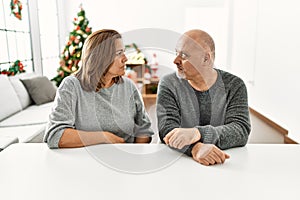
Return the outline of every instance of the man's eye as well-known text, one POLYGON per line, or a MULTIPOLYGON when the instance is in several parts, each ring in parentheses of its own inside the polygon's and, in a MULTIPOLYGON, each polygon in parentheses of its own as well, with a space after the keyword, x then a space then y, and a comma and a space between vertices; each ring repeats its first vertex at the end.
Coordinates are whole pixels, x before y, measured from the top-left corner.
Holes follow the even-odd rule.
POLYGON ((177 52, 176 50, 175 54, 176 52, 176 56, 178 56, 182 58, 184 60, 189 58, 189 55, 185 53, 181 52, 177 52))
POLYGON ((183 53, 181 53, 181 57, 184 59, 186 59, 188 57, 187 54, 183 53))

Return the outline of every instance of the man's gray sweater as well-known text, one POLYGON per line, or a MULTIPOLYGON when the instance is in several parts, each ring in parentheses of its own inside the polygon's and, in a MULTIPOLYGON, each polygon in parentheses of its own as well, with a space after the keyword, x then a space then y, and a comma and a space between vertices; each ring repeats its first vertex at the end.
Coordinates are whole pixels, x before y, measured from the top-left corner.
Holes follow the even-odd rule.
MULTIPOLYGON (((221 149, 226 149, 234 147, 246 145, 251 128, 249 116, 249 112, 246 87, 243 81, 236 76, 222 70, 216 69, 218 76, 217 80, 211 88, 203 93, 194 90, 187 80, 179 78, 176 73, 168 74, 161 79, 158 89, 157 110, 159 136, 162 142, 164 137, 174 128, 188 128, 197 127, 201 134, 200 142, 214 144, 221 149), (205 92, 210 98, 202 98, 205 92), (206 121, 206 124, 200 123, 206 121)), ((188 147, 183 148, 181 151, 191 156, 191 151, 193 144, 188 147)))

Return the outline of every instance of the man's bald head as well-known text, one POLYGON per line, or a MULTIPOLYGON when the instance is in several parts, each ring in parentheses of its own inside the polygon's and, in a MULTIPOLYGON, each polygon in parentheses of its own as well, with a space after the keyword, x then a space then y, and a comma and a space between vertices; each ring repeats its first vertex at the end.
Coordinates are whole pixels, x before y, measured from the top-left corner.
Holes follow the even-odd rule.
POLYGON ((197 29, 192 29, 194 30, 190 30, 184 33, 184 35, 195 41, 198 44, 209 53, 211 54, 213 61, 215 58, 215 46, 214 42, 212 38, 209 34, 204 31, 197 29))

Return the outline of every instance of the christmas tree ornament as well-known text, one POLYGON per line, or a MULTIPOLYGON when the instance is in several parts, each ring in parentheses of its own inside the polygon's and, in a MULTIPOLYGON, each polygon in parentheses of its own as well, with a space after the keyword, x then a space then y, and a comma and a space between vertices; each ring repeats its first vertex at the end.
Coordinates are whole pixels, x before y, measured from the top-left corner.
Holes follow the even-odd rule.
POLYGON ((24 73, 25 72, 24 67, 24 66, 21 62, 20 60, 16 60, 11 67, 7 70, 1 70, 0 68, 0 74, 3 74, 9 76, 13 76, 20 73, 24 73))
POLYGON ((153 53, 151 62, 150 67, 151 65, 152 74, 152 78, 158 78, 157 73, 156 75, 158 68, 158 64, 157 57, 156 53, 153 53))
POLYGON ((22 7, 22 3, 18 0, 11 0, 10 7, 11 11, 11 15, 12 13, 17 19, 21 20, 22 18, 22 13, 21 15, 22 7))

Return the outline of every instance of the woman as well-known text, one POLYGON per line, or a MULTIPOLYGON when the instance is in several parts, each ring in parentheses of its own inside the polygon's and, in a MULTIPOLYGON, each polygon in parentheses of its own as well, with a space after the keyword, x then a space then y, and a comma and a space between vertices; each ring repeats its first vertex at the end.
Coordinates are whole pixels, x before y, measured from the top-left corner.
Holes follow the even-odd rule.
POLYGON ((87 38, 83 47, 82 56, 82 66, 77 73, 73 76, 66 77, 61 84, 57 91, 53 110, 49 117, 49 122, 46 128, 44 140, 50 148, 80 147, 97 144, 108 143, 149 143, 153 134, 149 118, 145 111, 142 99, 137 89, 130 79, 122 77, 125 73, 125 63, 127 59, 124 53, 124 47, 121 36, 116 30, 100 30, 93 33, 87 38))

